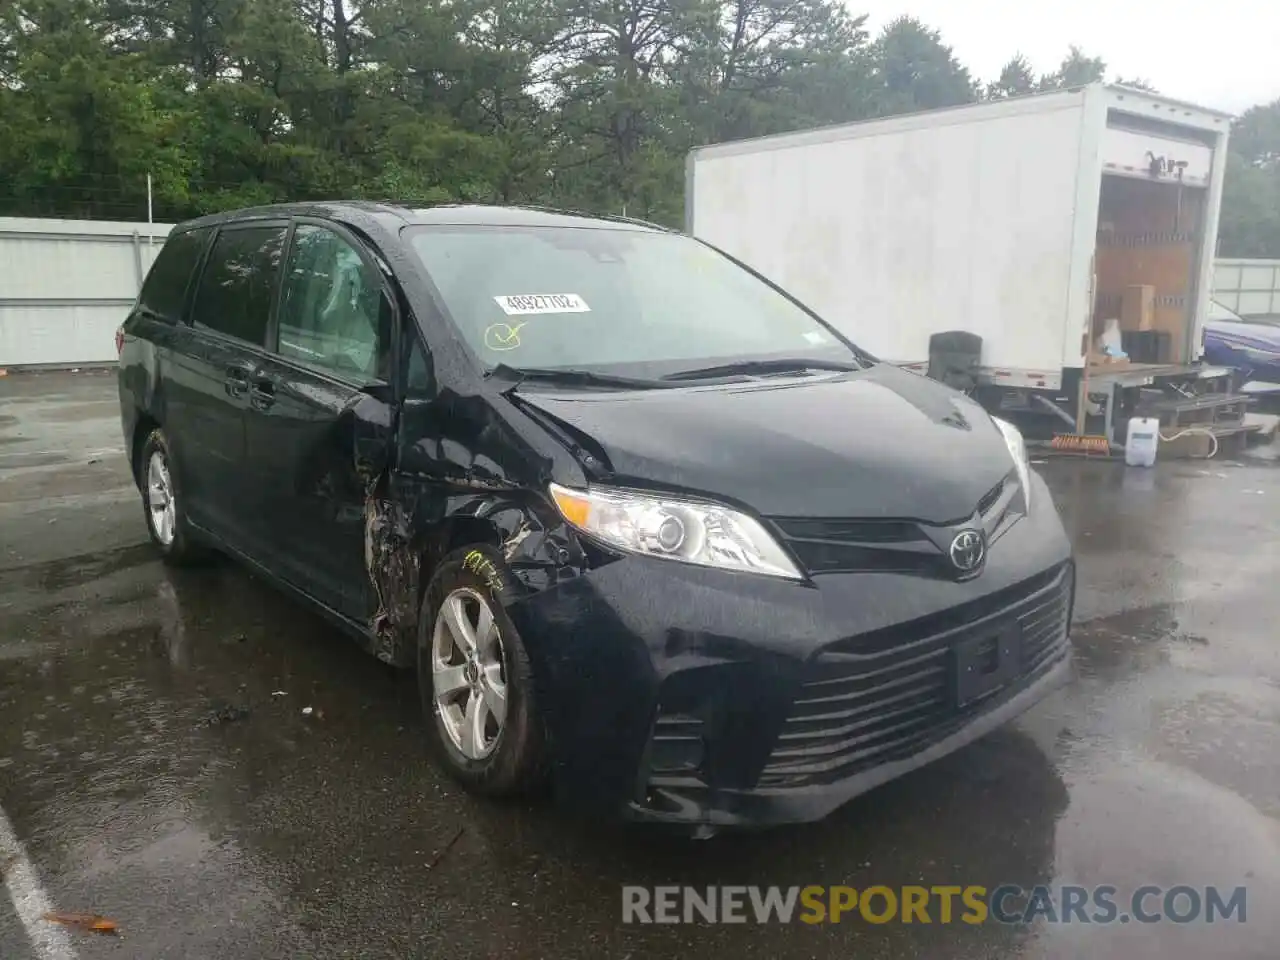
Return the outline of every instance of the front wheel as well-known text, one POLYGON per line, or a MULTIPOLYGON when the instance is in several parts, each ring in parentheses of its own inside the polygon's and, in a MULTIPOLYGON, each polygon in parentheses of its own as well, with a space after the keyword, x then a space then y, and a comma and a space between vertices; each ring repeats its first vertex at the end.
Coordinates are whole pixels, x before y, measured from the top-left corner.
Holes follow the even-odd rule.
POLYGON ((439 754, 450 773, 470 790, 493 796, 511 796, 529 791, 543 780, 544 743, 531 666, 526 650, 500 599, 510 577, 496 552, 484 547, 472 547, 455 553, 441 563, 423 599, 418 632, 418 678, 424 714, 439 754))

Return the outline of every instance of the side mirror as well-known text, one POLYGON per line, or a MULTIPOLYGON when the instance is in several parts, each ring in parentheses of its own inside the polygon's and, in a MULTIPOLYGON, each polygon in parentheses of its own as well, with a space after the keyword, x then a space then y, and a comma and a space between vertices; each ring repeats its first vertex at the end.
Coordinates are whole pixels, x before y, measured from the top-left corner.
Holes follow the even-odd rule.
MULTIPOLYGON (((361 386, 360 391, 364 396, 372 399, 389 408, 393 402, 393 392, 390 383, 378 381, 361 386)), ((362 398, 357 405, 364 402, 362 398)))

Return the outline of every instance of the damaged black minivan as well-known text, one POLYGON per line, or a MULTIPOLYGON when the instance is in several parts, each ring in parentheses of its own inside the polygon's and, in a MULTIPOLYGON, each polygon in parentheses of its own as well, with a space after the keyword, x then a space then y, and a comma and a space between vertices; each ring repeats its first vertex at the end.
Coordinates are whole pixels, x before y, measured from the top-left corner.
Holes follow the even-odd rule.
POLYGON ((174 563, 214 550, 236 557, 359 638, 380 659, 417 670, 429 735, 449 772, 480 793, 511 794, 549 781, 559 798, 591 810, 707 828, 816 820, 859 793, 960 747, 1023 711, 1067 678, 1075 574, 1070 546, 1043 481, 1030 470, 1020 434, 957 392, 873 358, 766 280, 697 240, 644 223, 526 209, 336 203, 264 207, 201 218, 173 229, 117 337, 123 430, 152 541, 174 563))

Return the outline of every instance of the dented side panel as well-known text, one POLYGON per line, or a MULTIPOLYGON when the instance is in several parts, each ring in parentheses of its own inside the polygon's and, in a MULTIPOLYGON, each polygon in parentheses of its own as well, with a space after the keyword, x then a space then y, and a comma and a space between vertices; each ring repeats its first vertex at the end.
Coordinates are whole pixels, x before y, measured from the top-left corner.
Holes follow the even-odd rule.
POLYGON ((512 574, 503 599, 512 602, 581 573, 587 558, 543 493, 553 473, 564 482, 586 482, 581 462, 539 422, 486 383, 474 356, 442 314, 438 297, 419 260, 400 238, 401 224, 384 211, 318 206, 292 209, 294 215, 336 219, 364 240, 396 299, 400 322, 396 377, 383 396, 357 390, 334 396, 331 383, 290 376, 286 390, 295 392, 299 411, 291 421, 261 419, 256 446, 263 455, 262 489, 271 488, 275 509, 266 514, 289 523, 293 571, 276 543, 277 571, 322 602, 364 626, 374 655, 387 662, 410 667, 415 661, 419 602, 436 566, 445 556, 468 545, 485 544, 502 551, 512 574), (354 562, 350 573, 324 584, 318 570, 304 571, 321 551, 334 556, 320 541, 338 527, 354 533, 355 543, 329 545, 354 562))
POLYGON ((379 604, 371 625, 375 638, 375 654, 388 662, 409 667, 415 660, 419 604, 435 568, 446 558, 456 554, 466 568, 489 581, 497 597, 508 605, 584 574, 589 560, 570 530, 548 504, 522 492, 469 491, 428 476, 399 474, 391 482, 392 496, 370 498, 368 509, 366 562, 379 604), (474 549, 477 544, 491 547, 503 556, 508 576, 503 577, 488 555, 474 549))
MULTIPOLYGON (((419 604, 437 564, 457 550, 481 544, 497 549, 505 559, 511 579, 498 594, 508 604, 581 574, 588 563, 582 548, 544 494, 556 459, 569 456, 563 448, 539 439, 546 434, 538 428, 522 431, 511 422, 524 416, 515 405, 500 413, 496 404, 505 402, 478 395, 464 396, 447 389, 434 397, 407 398, 398 417, 394 465, 371 485, 366 507, 366 564, 377 602, 371 623, 376 655, 389 662, 407 666, 415 661, 419 604)), ((487 558, 466 557, 478 575, 498 578, 487 558)))
POLYGON ((403 666, 412 665, 413 659, 420 577, 420 558, 413 545, 409 516, 395 501, 374 495, 366 501, 366 565, 375 601, 375 607, 370 623, 375 656, 387 662, 403 666))
POLYGON ((248 550, 280 575, 333 610, 359 623, 366 623, 372 605, 363 554, 366 497, 371 483, 386 467, 386 450, 391 436, 392 408, 387 402, 303 365, 272 357, 261 361, 259 376, 273 385, 272 402, 250 405, 246 415, 248 453, 240 495, 246 515, 251 516, 248 550))

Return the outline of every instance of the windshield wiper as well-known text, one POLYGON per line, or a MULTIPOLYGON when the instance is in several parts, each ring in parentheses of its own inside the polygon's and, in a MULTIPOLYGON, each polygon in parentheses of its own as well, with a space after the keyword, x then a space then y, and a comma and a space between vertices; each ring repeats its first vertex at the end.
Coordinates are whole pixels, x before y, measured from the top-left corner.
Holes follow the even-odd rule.
POLYGON ((805 358, 778 358, 774 359, 748 360, 675 372, 662 377, 666 381, 683 380, 710 379, 740 375, 762 375, 810 370, 853 371, 865 369, 864 365, 856 361, 846 361, 805 358))
POLYGON ((670 385, 658 380, 636 378, 592 372, 587 370, 568 368, 563 369, 514 367, 499 363, 486 374, 486 378, 495 378, 513 381, 501 392, 508 394, 515 392, 523 381, 539 381, 557 385, 627 389, 649 389, 662 388, 670 385))

